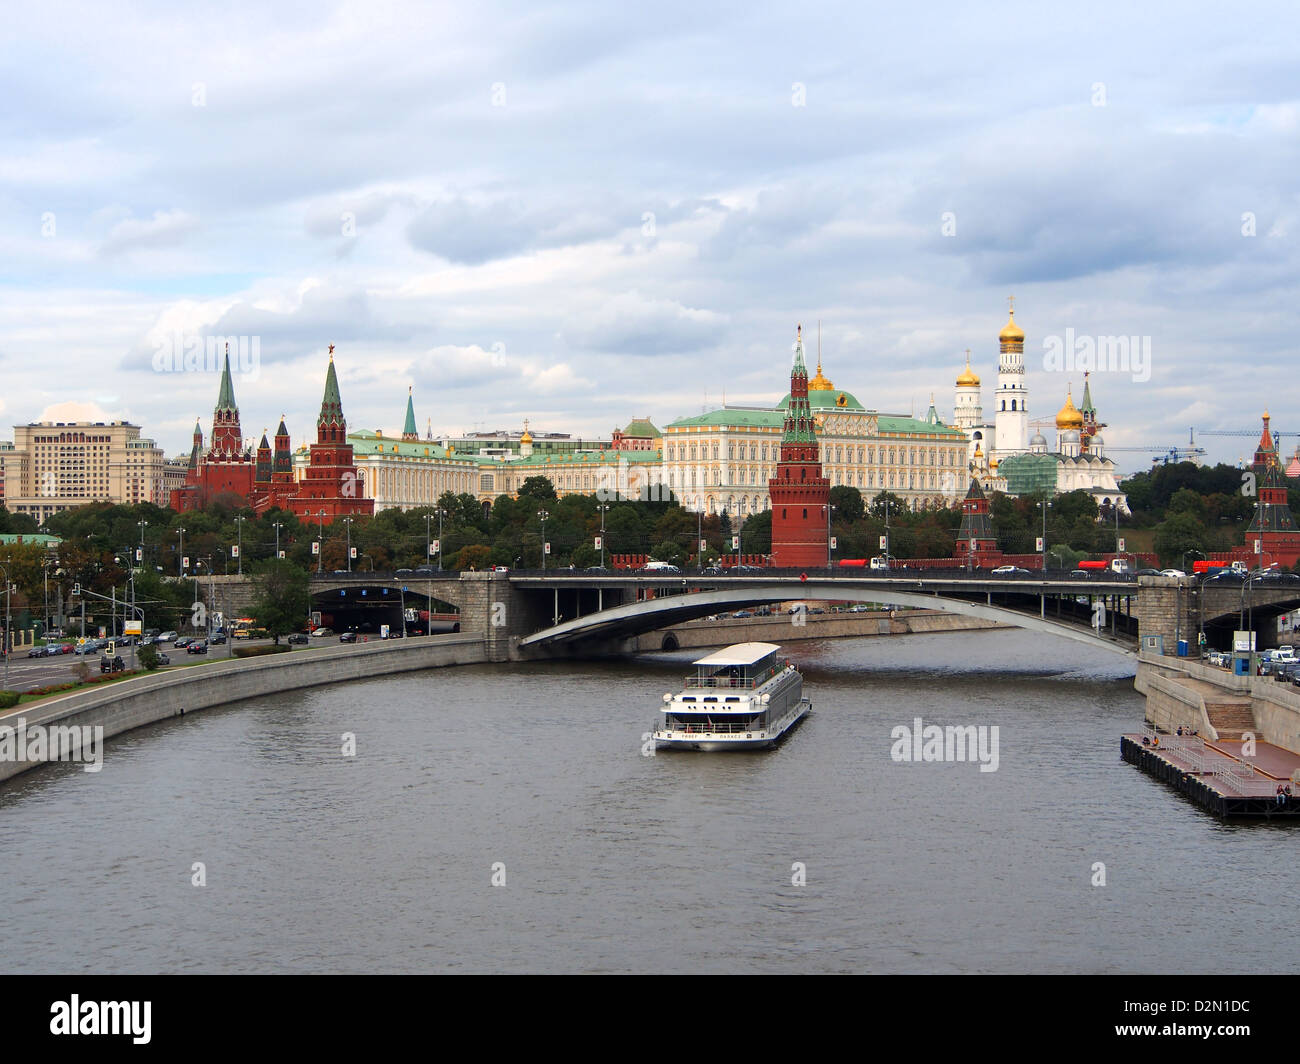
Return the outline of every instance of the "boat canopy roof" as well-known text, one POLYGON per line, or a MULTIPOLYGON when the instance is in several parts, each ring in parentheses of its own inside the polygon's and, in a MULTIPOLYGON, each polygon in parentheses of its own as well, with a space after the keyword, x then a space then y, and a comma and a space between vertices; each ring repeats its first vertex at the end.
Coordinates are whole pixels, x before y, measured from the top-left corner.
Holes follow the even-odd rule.
POLYGON ((744 666, 755 664, 766 657, 781 650, 779 645, 763 642, 748 642, 736 644, 697 660, 692 664, 709 667, 744 666))

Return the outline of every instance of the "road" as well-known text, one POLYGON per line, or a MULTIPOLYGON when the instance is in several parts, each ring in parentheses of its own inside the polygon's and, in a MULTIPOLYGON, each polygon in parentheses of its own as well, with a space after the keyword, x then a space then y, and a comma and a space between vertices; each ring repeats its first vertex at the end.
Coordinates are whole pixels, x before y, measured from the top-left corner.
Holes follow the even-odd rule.
MULTIPOLYGON (((70 653, 52 657, 27 659, 27 648, 18 648, 9 662, 9 680, 6 689, 23 691, 74 681, 76 665, 85 660, 97 676, 101 653, 92 653, 84 657, 70 653)), ((190 655, 184 648, 177 650, 168 644, 159 648, 171 659, 171 665, 161 667, 160 672, 207 660, 221 660, 231 655, 231 643, 209 647, 207 655, 190 655)), ((295 651, 321 646, 339 646, 339 641, 337 635, 312 640, 308 646, 294 645, 295 651)), ((271 644, 271 639, 236 641, 235 646, 253 646, 271 644)), ((129 667, 131 661, 129 649, 124 648, 117 651, 129 667)))

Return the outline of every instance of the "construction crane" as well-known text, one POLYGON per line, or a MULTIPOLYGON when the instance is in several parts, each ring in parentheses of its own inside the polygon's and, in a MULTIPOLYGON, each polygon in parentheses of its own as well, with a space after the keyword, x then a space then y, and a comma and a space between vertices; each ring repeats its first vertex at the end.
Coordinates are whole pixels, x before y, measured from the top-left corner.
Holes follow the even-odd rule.
POLYGON ((1106 454, 1118 452, 1143 452, 1148 453, 1157 452, 1151 460, 1153 464, 1177 464, 1181 462, 1190 461, 1199 464, 1199 459, 1205 456, 1206 452, 1203 448, 1195 447, 1164 446, 1156 446, 1106 447, 1106 454))
MULTIPOLYGON (((1258 438, 1261 434, 1261 429, 1233 430, 1215 430, 1193 429, 1192 432, 1200 432, 1202 436, 1231 437, 1251 437, 1258 438)), ((1273 431, 1272 435, 1275 449, 1280 449, 1280 438, 1284 436, 1289 437, 1300 437, 1300 432, 1283 432, 1273 431)))

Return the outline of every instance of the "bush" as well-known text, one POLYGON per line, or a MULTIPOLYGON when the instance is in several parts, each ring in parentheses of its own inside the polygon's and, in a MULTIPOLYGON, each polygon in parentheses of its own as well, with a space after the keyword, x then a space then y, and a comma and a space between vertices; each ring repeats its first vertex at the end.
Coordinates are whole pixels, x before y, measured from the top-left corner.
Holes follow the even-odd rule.
POLYGON ((157 648, 152 644, 147 644, 138 648, 137 658, 141 666, 148 671, 155 671, 159 666, 159 658, 157 648))
POLYGON ((0 709, 6 709, 15 706, 18 702, 21 696, 20 692, 5 690, 0 690, 0 709))
POLYGON ((279 653, 288 653, 291 648, 287 645, 276 645, 272 644, 259 646, 242 646, 233 648, 233 657, 240 658, 246 658, 279 653))
POLYGON ((82 660, 78 661, 72 670, 78 681, 84 683, 90 681, 93 675, 90 664, 83 657, 82 660))

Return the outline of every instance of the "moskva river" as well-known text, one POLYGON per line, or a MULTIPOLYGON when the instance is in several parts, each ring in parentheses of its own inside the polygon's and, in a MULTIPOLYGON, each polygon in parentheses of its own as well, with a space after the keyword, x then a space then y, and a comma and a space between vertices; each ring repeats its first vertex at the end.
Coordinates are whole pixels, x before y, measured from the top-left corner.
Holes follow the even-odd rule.
POLYGON ((44 767, 0 787, 0 878, 5 970, 25 972, 1199 972, 1290 972, 1300 960, 1300 939, 1290 932, 1297 831, 1291 824, 1221 824, 1119 759, 1119 735, 1143 717, 1127 660, 1062 640, 1008 630, 790 644, 815 710, 779 749, 754 754, 646 753, 643 738, 697 651, 613 661, 451 668, 293 693, 188 716, 109 740, 101 773, 66 764, 44 767), (910 736, 917 722, 987 729, 964 761, 929 760, 910 736))

